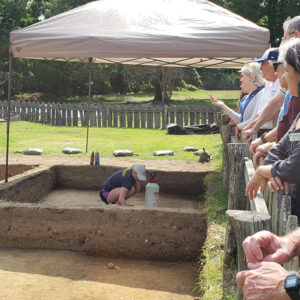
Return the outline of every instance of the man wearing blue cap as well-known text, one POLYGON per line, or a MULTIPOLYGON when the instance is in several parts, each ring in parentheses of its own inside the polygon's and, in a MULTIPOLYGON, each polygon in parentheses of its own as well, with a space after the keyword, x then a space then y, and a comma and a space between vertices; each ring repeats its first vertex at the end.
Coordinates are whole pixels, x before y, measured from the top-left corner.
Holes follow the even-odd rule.
MULTIPOLYGON (((272 65, 277 62, 278 57, 279 53, 279 48, 270 48, 266 50, 262 57, 254 60, 255 62, 259 62, 261 65, 260 69, 261 69, 263 77, 266 81, 265 88, 258 104, 257 112, 259 116, 263 110, 268 103, 272 100, 279 90, 280 87, 278 78, 276 73, 272 65)), ((258 137, 265 132, 270 130, 273 128, 273 124, 272 119, 262 125, 258 133, 258 137)))

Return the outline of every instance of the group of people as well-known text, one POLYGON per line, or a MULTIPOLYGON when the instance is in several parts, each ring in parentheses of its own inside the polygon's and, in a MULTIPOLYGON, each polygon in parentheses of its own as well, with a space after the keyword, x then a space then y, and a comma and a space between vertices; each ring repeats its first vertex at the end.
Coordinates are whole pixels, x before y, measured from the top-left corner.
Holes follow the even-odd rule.
MULTIPOLYGON (((237 112, 229 108, 222 102, 211 96, 211 102, 225 111, 231 119, 231 124, 236 124, 236 138, 242 137, 245 142, 251 142, 250 150, 254 155, 252 160, 256 166, 259 160, 263 159, 263 164, 258 167, 247 185, 245 193, 251 201, 255 198, 259 189, 263 192, 267 184, 271 191, 281 190, 286 194, 290 194, 292 201, 292 214, 297 216, 300 225, 300 72, 300 16, 296 16, 283 24, 284 34, 280 47, 268 49, 261 58, 255 60, 242 68, 240 83, 242 95, 237 112), (253 140, 256 134, 257 138, 253 140)), ((300 228, 286 237, 279 237, 267 231, 263 231, 247 238, 243 243, 244 251, 247 257, 249 270, 237 273, 237 283, 243 290, 244 299, 300 299, 300 276, 296 273, 289 273, 280 265, 289 261, 293 256, 300 255, 300 228)))
MULTIPOLYGON (((221 101, 210 95, 211 102, 225 111, 231 119, 231 124, 236 124, 236 135, 239 140, 241 136, 245 142, 250 142, 256 134, 257 136, 250 145, 250 150, 253 154, 254 165, 263 157, 264 163, 258 167, 247 185, 245 193, 251 201, 255 198, 259 189, 263 192, 267 184, 271 191, 281 190, 292 197, 292 214, 297 215, 300 224, 300 63, 300 15, 288 20, 283 24, 284 34, 280 48, 269 48, 261 57, 246 65, 241 69, 240 84, 242 96, 238 104, 238 111, 232 110, 221 101)), ((293 256, 300 255, 300 229, 284 237, 279 237, 267 231, 258 232, 244 241, 243 246, 248 262, 249 270, 237 273, 237 283, 243 289, 244 299, 300 299, 300 276, 296 273, 289 273, 280 265, 289 261, 293 256)), ((131 168, 118 171, 105 181, 100 192, 100 197, 106 204, 113 203, 126 206, 126 200, 140 190, 139 180, 146 180, 146 170, 144 165, 135 165, 131 168)))

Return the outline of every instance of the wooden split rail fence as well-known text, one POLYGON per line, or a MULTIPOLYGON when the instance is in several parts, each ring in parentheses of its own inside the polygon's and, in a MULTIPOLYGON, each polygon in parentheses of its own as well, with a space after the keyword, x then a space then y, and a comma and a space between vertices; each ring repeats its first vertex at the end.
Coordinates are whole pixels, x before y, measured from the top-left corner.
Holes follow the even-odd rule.
MULTIPOLYGON (((174 105, 170 106, 161 106, 131 105, 127 104, 121 105, 108 105, 92 103, 90 106, 89 126, 94 127, 109 127, 132 128, 165 129, 169 123, 175 123, 182 127, 185 126, 203 124, 210 124, 215 122, 217 109, 210 107, 198 107, 178 106, 174 105)), ((88 114, 88 103, 72 104, 48 103, 44 103, 25 101, 11 101, 11 111, 20 115, 21 120, 61 126, 87 126, 88 114)), ((0 118, 5 118, 7 113, 8 106, 7 101, 0 101, 0 118)))
MULTIPOLYGON (((237 142, 234 136, 234 131, 232 126, 228 125, 224 122, 224 115, 217 113, 217 121, 219 125, 223 146, 223 179, 224 183, 229 185, 228 203, 225 246, 224 264, 231 263, 233 257, 237 254, 238 262, 238 271, 244 270, 248 269, 245 255, 242 247, 242 243, 245 238, 261 230, 267 230, 279 235, 284 235, 298 227, 298 223, 297 216, 291 215, 291 197, 287 195, 283 195, 282 191, 272 192, 266 187, 264 194, 258 193, 257 197, 251 201, 245 196, 245 188, 255 171, 252 161, 250 158, 249 145, 246 143, 241 143, 237 142)), ((299 259, 296 257, 288 263, 283 266, 288 270, 299 270, 299 259)), ((238 289, 238 299, 243 299, 242 291, 238 289)))

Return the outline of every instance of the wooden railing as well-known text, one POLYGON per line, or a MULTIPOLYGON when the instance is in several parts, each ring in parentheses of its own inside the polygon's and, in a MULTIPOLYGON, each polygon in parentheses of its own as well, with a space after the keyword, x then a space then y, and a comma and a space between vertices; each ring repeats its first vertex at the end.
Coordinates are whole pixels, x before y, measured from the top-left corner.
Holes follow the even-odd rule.
MULTIPOLYGON (((266 187, 264 194, 259 193, 255 199, 250 201, 245 195, 245 188, 255 171, 252 161, 250 158, 249 145, 246 143, 231 142, 235 141, 233 127, 224 123, 224 115, 217 113, 217 119, 223 144, 223 173, 224 183, 229 185, 228 208, 226 212, 227 218, 225 248, 224 263, 227 264, 231 261, 233 256, 237 253, 238 263, 238 271, 245 270, 248 268, 246 258, 242 247, 242 243, 245 238, 261 230, 267 230, 279 235, 284 235, 298 227, 298 217, 291 214, 291 197, 287 195, 283 195, 282 191, 272 192, 266 187)), ((299 262, 298 257, 296 257, 288 263, 283 266, 288 270, 298 270, 299 262)), ((243 299, 242 291, 239 288, 238 295, 238 299, 243 299)))
MULTIPOLYGON (((121 105, 108 105, 93 103, 90 106, 89 126, 94 127, 108 127, 131 128, 165 129, 169 123, 175 123, 182 127, 185 126, 201 124, 210 124, 215 122, 217 109, 210 107, 201 107, 179 106, 174 105, 168 106, 139 105, 137 104, 131 105, 127 104, 121 105)), ((11 111, 20 115, 21 120, 61 126, 87 126, 88 114, 88 103, 72 104, 68 104, 21 101, 11 101, 11 111)), ((0 118, 5 118, 8 106, 6 101, 0 101, 0 118)))

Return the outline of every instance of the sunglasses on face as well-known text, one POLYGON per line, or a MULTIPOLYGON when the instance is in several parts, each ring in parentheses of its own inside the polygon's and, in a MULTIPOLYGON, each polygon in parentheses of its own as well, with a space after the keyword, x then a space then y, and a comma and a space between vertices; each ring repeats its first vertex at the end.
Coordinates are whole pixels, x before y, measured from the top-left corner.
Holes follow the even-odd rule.
POLYGON ((283 63, 277 62, 277 63, 273 63, 273 68, 276 73, 277 70, 279 65, 283 63))

